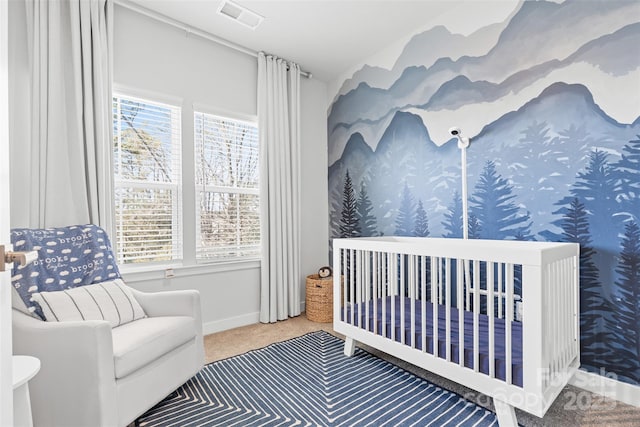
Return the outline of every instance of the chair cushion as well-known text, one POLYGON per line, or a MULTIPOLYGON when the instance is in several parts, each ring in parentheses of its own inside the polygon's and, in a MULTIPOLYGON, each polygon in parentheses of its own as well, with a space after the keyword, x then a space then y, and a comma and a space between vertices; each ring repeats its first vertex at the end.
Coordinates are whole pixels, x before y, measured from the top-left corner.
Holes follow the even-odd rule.
POLYGON ((137 320, 115 328, 112 331, 115 372, 116 379, 122 378, 143 367, 189 341, 196 336, 195 318, 186 316, 165 316, 163 317, 150 317, 137 320))
POLYGON ((114 327, 145 317, 144 311, 131 292, 120 278, 112 281, 108 281, 66 290, 50 292, 37 292, 32 294, 32 299, 39 304, 47 321, 54 321, 107 320, 114 327))

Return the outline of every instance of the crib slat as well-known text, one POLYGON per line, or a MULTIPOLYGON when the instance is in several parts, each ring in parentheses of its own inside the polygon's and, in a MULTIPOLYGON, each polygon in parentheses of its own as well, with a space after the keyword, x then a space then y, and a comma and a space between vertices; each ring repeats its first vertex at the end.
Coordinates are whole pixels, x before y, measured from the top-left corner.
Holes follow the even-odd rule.
MULTIPOLYGON (((473 287, 477 282, 473 283, 472 284, 466 274, 466 270, 465 272, 465 307, 466 311, 470 311, 471 309, 471 294, 473 291, 473 287)), ((465 270, 469 268, 468 261, 465 261, 464 268, 465 266, 465 270)))
POLYGON ((503 285, 504 287, 503 278, 503 272, 504 264, 499 262, 498 275, 498 318, 501 319, 503 318, 503 285))
MULTIPOLYGON (((456 259, 456 277, 458 320, 458 365, 464 367, 464 312, 464 303, 463 299, 464 295, 463 277, 466 277, 466 271, 462 271, 468 267, 467 260, 456 259)), ((468 281, 466 286, 469 286, 468 281)))
POLYGON ((400 329, 401 336, 399 341, 403 344, 405 344, 405 333, 406 329, 405 320, 405 301, 406 293, 405 288, 407 284, 405 276, 406 270, 405 268, 407 256, 403 254, 399 255, 400 265, 399 267, 400 271, 400 329))
POLYGON ((361 328, 362 326, 362 313, 364 306, 362 303, 362 281, 363 269, 362 262, 363 250, 356 250, 356 279, 355 284, 356 288, 355 299, 355 307, 358 307, 357 325, 361 328))
POLYGON ((572 303, 576 301, 577 296, 574 291, 573 283, 574 283, 573 277, 577 270, 573 259, 569 259, 568 274, 566 281, 566 285, 569 289, 568 297, 569 299, 567 307, 570 311, 568 314, 569 328, 571 332, 570 339, 572 351, 570 360, 573 360, 577 355, 577 346, 575 345, 578 341, 579 337, 576 336, 576 322, 578 318, 576 307, 572 303))
POLYGON ((563 276, 560 278, 564 292, 564 301, 563 305, 564 309, 563 313, 565 321, 565 327, 563 328, 565 331, 565 362, 563 366, 565 366, 572 360, 572 349, 573 347, 572 342, 571 311, 571 300, 570 289, 567 285, 571 282, 571 269, 569 264, 570 260, 566 259, 562 261, 564 267, 563 276))
MULTIPOLYGON (((561 343, 562 345, 562 332, 558 326, 554 330, 554 334, 555 340, 553 348, 553 367, 552 372, 554 376, 557 371, 560 364, 560 356, 559 358, 561 343)), ((554 291, 554 303, 553 320, 555 325, 560 326, 557 322, 559 321, 560 317, 560 313, 561 307, 559 299, 558 291, 556 288, 554 291)), ((558 264, 554 262, 551 265, 551 283, 555 283, 554 282, 558 276, 558 264)))
POLYGON ((372 261, 373 265, 372 280, 373 278, 372 287, 372 326, 372 330, 374 334, 378 334, 378 325, 377 327, 378 320, 377 309, 378 293, 379 279, 380 265, 379 260, 380 252, 373 252, 373 256, 372 261))
MULTIPOLYGON (((558 369, 562 368, 564 361, 564 342, 565 330, 561 330, 559 336, 560 341, 559 345, 558 362, 558 369)), ((556 292, 560 295, 558 303, 559 309, 557 321, 560 327, 562 328, 563 307, 562 302, 562 292, 563 291, 556 292)), ((556 262, 557 266, 556 277, 556 284, 559 279, 562 273, 562 262, 556 262)))
POLYGON ((514 271, 514 265, 510 263, 505 265, 506 267, 506 280, 505 323, 505 380, 507 384, 512 384, 512 331, 513 309, 514 271))
MULTIPOLYGON (((557 328, 551 328, 550 332, 551 332, 553 338, 551 348, 551 358, 550 369, 551 379, 555 373, 557 369, 557 359, 558 337, 558 333, 557 328)), ((558 303, 557 298, 552 298, 551 311, 550 310, 551 318, 555 320, 559 311, 559 307, 558 303)), ((555 265, 551 263, 549 271, 550 277, 549 279, 551 284, 553 284, 555 280, 555 265)), ((551 294, 553 297, 553 289, 551 289, 551 294)))
MULTIPOLYGON (((541 337, 543 343, 542 368, 544 369, 542 377, 542 386, 544 390, 549 385, 549 369, 548 369, 551 356, 549 351, 551 340, 551 334, 545 332, 550 329, 551 321, 548 316, 542 316, 541 323, 542 336, 541 337)), ((542 301, 549 301, 550 292, 549 269, 548 264, 542 272, 542 301)), ((525 317, 522 322, 528 322, 525 317)), ((523 323, 523 334, 525 330, 525 326, 523 323)), ((548 302, 546 306, 549 306, 550 302, 548 302)), ((523 294, 525 293, 523 289, 523 294)), ((523 276, 524 278, 524 271, 523 276)))
MULTIPOLYGON (((557 337, 555 353, 554 355, 555 361, 555 370, 559 369, 561 365, 562 341, 562 336, 561 325, 557 324, 561 320, 562 307, 560 299, 560 293, 556 287, 555 293, 556 307, 556 313, 554 319, 555 323, 559 326, 556 329, 556 337, 557 337)), ((557 283, 557 280, 560 273, 560 265, 556 262, 552 264, 553 268, 553 272, 552 283, 557 283)))
MULTIPOLYGON (((560 316, 558 319, 558 323, 560 326, 560 349, 559 360, 560 366, 565 366, 566 348, 567 336, 567 332, 565 320, 564 309, 560 310, 560 316)), ((561 283, 562 277, 564 273, 564 263, 561 261, 554 264, 558 264, 558 274, 556 277, 557 283, 561 283)), ((564 300, 564 287, 560 285, 560 289, 558 289, 560 307, 565 307, 564 300)))
POLYGON ((371 288, 373 280, 372 275, 373 269, 372 271, 371 259, 372 251, 365 251, 365 256, 364 260, 365 266, 364 271, 364 279, 363 284, 365 295, 365 300, 366 304, 364 329, 369 330, 370 320, 370 314, 369 305, 371 301, 371 288))
POLYGON ((562 261, 564 267, 563 271, 563 275, 560 279, 564 290, 563 316, 565 321, 564 332, 565 330, 565 362, 562 366, 566 366, 571 360, 571 351, 572 345, 571 334, 572 330, 571 325, 571 316, 570 309, 571 305, 570 296, 570 290, 567 285, 570 281, 570 268, 568 264, 569 260, 566 259, 562 261))
MULTIPOLYGON (((557 328, 552 328, 551 332, 553 336, 553 342, 551 348, 551 368, 550 372, 552 376, 554 375, 557 370, 557 354, 559 343, 559 339, 558 332, 557 328)), ((559 312, 559 306, 557 298, 552 298, 552 308, 551 313, 552 319, 556 319, 559 312)), ((554 283, 556 275, 555 271, 556 269, 555 263, 550 265, 550 283, 554 283)))
POLYGON ((426 296, 427 289, 426 285, 427 281, 426 272, 426 267, 427 257, 421 255, 421 267, 422 271, 421 278, 421 343, 421 347, 423 352, 427 352, 426 333, 426 323, 427 311, 426 306, 427 294, 426 296))
POLYGON ((570 283, 570 267, 566 259, 562 261, 563 265, 563 274, 560 279, 564 290, 564 299, 563 310, 565 337, 565 362, 563 366, 565 366, 571 361, 572 345, 571 310, 570 290, 567 284, 570 283))
POLYGON ((385 338, 387 335, 387 321, 386 323, 387 315, 387 310, 386 303, 388 292, 389 281, 388 274, 388 270, 389 254, 384 252, 382 259, 382 270, 383 278, 381 291, 382 305, 382 334, 385 338))
POLYGON ((443 271, 444 265, 444 261, 442 257, 438 257, 438 272, 439 278, 438 285, 438 304, 443 305, 444 291, 444 269, 443 271))
POLYGON ((445 289, 446 299, 445 306, 445 342, 446 346, 445 353, 447 361, 451 361, 451 288, 452 284, 451 271, 451 259, 446 257, 445 262, 445 283, 446 281, 445 289))
POLYGON ((431 257, 431 274, 432 282, 431 293, 433 328, 432 338, 433 346, 433 355, 437 358, 439 354, 438 329, 438 290, 440 287, 440 280, 438 270, 439 272, 440 261, 439 257, 431 257))
POLYGON ((491 378, 495 378, 495 333, 494 318, 495 316, 494 311, 495 299, 494 292, 495 288, 494 277, 494 262, 487 262, 487 289, 488 293, 487 304, 488 328, 489 365, 489 375, 491 378))
POLYGON ((348 322, 348 308, 347 299, 348 291, 347 293, 348 279, 348 273, 346 267, 346 259, 347 253, 346 255, 347 250, 343 249, 340 249, 341 271, 340 269, 341 274, 345 277, 346 281, 347 282, 342 285, 345 286, 342 299, 344 300, 342 306, 343 312, 342 318, 343 318, 345 322, 348 322))
MULTIPOLYGON (((545 376, 546 382, 545 387, 549 384, 551 379, 553 359, 553 342, 554 338, 552 325, 553 325, 551 316, 543 316, 544 324, 543 334, 545 343, 545 366, 547 369, 547 375, 545 376)), ((552 295, 551 271, 549 265, 547 265, 544 272, 544 283, 545 295, 543 295, 543 301, 547 302, 549 309, 549 313, 552 313, 553 308, 551 295, 552 295)))
MULTIPOLYGON (((465 283, 469 284, 471 285, 465 286, 465 287, 469 289, 469 293, 466 295, 467 299, 467 304, 469 305, 469 299, 471 295, 470 294, 476 291, 476 286, 478 286, 478 292, 479 290, 479 282, 472 282, 470 274, 471 274, 469 260, 465 260, 467 261, 464 261, 465 268, 464 273, 465 283)), ((467 306, 467 311, 470 311, 470 306, 467 306)))
MULTIPOLYGON (((474 359, 473 366, 475 371, 479 372, 479 356, 480 352, 479 345, 479 324, 480 302, 480 292, 481 288, 480 283, 480 262, 477 260, 473 260, 473 285, 475 291, 473 297, 474 298, 473 305, 473 351, 474 359)), ((487 288, 489 288, 489 282, 487 282, 487 288)))
POLYGON ((390 323, 391 331, 391 339, 395 341, 396 337, 395 306, 395 298, 397 291, 397 286, 398 278, 397 274, 398 268, 398 263, 397 254, 393 253, 391 255, 392 259, 390 263, 390 272, 389 289, 390 299, 391 325, 390 323))
POLYGON ((571 290, 572 306, 573 311, 572 328, 574 332, 573 338, 576 357, 579 357, 579 341, 580 337, 579 332, 579 276, 579 257, 573 257, 572 268, 571 290))
MULTIPOLYGON (((562 365, 562 356, 561 358, 562 351, 562 345, 563 331, 558 330, 557 333, 558 339, 558 343, 556 357, 556 368, 559 370, 562 365)), ((562 307, 561 302, 558 297, 557 300, 557 309, 556 322, 559 322, 562 316, 562 307)), ((557 283, 558 277, 560 274, 560 270, 561 266, 556 262, 554 265, 554 283, 557 283)), ((558 294, 557 290, 555 294, 558 294)))
POLYGON ((356 307, 354 303, 355 287, 354 269, 355 259, 355 255, 356 249, 351 249, 353 250, 349 250, 349 267, 350 271, 349 276, 349 280, 350 292, 349 299, 351 306, 351 316, 350 323, 355 326, 355 311, 356 307))
MULTIPOLYGON (((565 366, 565 362, 567 347, 566 345, 567 341, 567 333, 570 331, 567 331, 565 320, 564 298, 565 290, 562 285, 559 290, 560 298, 560 317, 558 318, 558 322, 562 328, 562 332, 560 336, 562 340, 561 343, 559 363, 560 363, 560 367, 565 366)), ((558 266, 558 275, 555 280, 562 280, 562 276, 564 273, 564 263, 561 261, 557 262, 558 266)))
POLYGON ((416 348, 415 337, 415 308, 416 294, 415 290, 416 282, 416 276, 417 272, 416 267, 416 255, 410 255, 410 272, 409 277, 410 301, 411 305, 410 310, 410 342, 412 348, 416 348))
POLYGON ((572 325, 573 321, 572 308, 572 298, 571 289, 568 285, 573 281, 571 280, 572 270, 571 259, 566 259, 562 262, 565 264, 565 271, 564 275, 561 279, 565 290, 565 301, 564 305, 565 309, 566 334, 567 358, 565 366, 573 360, 574 356, 573 351, 575 347, 573 344, 573 330, 572 325))

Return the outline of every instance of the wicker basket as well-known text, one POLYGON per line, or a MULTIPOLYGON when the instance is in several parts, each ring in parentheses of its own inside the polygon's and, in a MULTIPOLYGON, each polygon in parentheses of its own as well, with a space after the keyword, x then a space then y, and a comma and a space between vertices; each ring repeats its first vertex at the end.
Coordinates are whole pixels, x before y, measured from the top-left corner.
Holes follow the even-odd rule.
POLYGON ((308 319, 315 322, 328 323, 333 322, 333 277, 321 278, 315 273, 306 277, 306 315, 308 319))

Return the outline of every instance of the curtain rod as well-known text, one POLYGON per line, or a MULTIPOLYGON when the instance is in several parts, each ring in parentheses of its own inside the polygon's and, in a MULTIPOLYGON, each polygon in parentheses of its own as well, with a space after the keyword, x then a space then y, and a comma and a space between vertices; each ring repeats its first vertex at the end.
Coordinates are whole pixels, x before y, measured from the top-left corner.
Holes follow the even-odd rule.
MULTIPOLYGON (((250 56, 258 58, 258 52, 250 49, 228 40, 217 36, 211 33, 190 26, 182 22, 134 3, 129 0, 114 0, 114 3, 138 13, 185 31, 187 35, 192 34, 202 38, 227 47, 250 56)), ((312 78, 312 73, 301 70, 301 75, 308 78, 312 78)))

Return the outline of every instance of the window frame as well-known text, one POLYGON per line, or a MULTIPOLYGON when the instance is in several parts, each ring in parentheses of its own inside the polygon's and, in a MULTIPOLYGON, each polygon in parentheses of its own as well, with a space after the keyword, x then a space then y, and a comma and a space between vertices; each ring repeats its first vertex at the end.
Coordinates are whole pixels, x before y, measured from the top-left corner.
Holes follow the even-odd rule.
MULTIPOLYGON (((261 188, 260 179, 260 153, 258 119, 254 116, 251 118, 237 114, 212 109, 202 105, 194 104, 192 114, 194 156, 194 178, 193 182, 195 191, 195 200, 194 211, 196 215, 195 254, 195 263, 202 265, 230 262, 231 263, 246 261, 253 261, 261 259, 262 255, 262 238, 261 234, 258 243, 258 253, 254 255, 249 255, 241 256, 204 258, 197 255, 200 248, 200 232, 201 228, 200 213, 201 193, 206 192, 211 193, 256 195, 258 198, 258 219, 262 222, 261 213, 261 206, 262 200, 260 192, 261 188), (197 183, 198 153, 196 145, 196 128, 195 123, 197 114, 212 116, 217 119, 233 121, 238 122, 255 127, 257 135, 256 140, 258 153, 257 166, 258 183, 256 188, 222 186, 197 183)), ((259 227, 259 233, 261 233, 261 224, 259 227)))
MULTIPOLYGON (((199 217, 199 201, 197 193, 199 187, 196 183, 195 112, 207 114, 249 123, 258 127, 258 115, 241 113, 214 107, 209 104, 190 102, 182 98, 118 84, 113 84, 112 97, 138 98, 142 101, 171 105, 180 108, 181 150, 181 183, 179 203, 181 208, 181 226, 182 239, 180 243, 183 258, 177 260, 119 264, 119 270, 133 282, 163 279, 169 277, 184 277, 203 274, 244 270, 259 269, 263 258, 262 241, 258 255, 242 257, 198 260, 196 252, 199 217)), ((111 176, 113 180, 113 193, 111 199, 115 203, 115 161, 111 176)), ((115 208, 113 218, 113 229, 110 234, 116 236, 115 208)), ((118 257, 117 238, 112 241, 114 251, 118 257)), ((256 191, 260 197, 261 183, 256 191)), ((259 129, 258 131, 258 147, 259 145, 259 129)))
MULTIPOLYGON (((184 220, 185 216, 183 199, 184 183, 183 156, 184 133, 183 124, 184 116, 181 99, 140 92, 136 90, 113 86, 111 97, 112 107, 115 98, 131 100, 142 103, 154 104, 177 110, 175 112, 177 117, 171 114, 171 129, 177 128, 176 135, 179 139, 176 145, 172 140, 172 148, 178 148, 176 154, 178 158, 171 163, 179 166, 179 172, 176 176, 177 180, 168 183, 157 181, 152 182, 132 179, 116 179, 116 160, 113 158, 113 191, 112 198, 114 206, 113 213, 113 229, 110 233, 113 237, 112 243, 119 269, 125 271, 139 269, 143 267, 155 266, 159 268, 181 264, 184 259, 184 220), (119 246, 117 230, 118 227, 116 197, 119 188, 170 190, 172 197, 172 213, 172 238, 171 259, 167 260, 124 263, 119 251, 119 246)), ((113 144, 110 152, 115 153, 113 144)), ((113 135, 112 144, 117 136, 113 135)), ((112 122, 112 129, 116 127, 112 122)))

